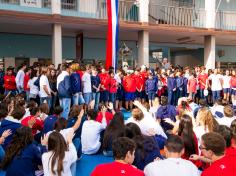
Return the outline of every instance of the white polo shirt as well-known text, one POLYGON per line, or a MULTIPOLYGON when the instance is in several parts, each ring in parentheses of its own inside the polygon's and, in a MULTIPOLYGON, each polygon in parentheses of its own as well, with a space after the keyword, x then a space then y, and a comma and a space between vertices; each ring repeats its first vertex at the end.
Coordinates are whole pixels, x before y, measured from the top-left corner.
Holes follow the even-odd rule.
POLYGON ((191 162, 187 160, 185 160, 181 158, 168 158, 164 160, 155 161, 147 165, 144 170, 145 176, 200 176, 200 174, 196 166, 191 162))

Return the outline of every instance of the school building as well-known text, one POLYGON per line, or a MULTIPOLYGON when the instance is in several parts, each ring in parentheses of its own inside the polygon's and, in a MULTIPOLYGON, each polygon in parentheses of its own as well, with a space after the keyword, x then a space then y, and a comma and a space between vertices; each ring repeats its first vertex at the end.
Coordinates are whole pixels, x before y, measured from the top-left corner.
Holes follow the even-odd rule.
MULTIPOLYGON (((217 67, 226 68, 236 68, 236 0, 119 0, 120 38, 119 63, 126 61, 131 66, 144 64, 154 66, 159 63, 162 58, 167 57, 172 64, 183 66, 205 65, 208 69, 217 67)), ((58 64, 64 61, 76 60, 88 63, 95 59, 104 61, 106 53, 107 15, 107 9, 106 0, 0 0, 0 64, 4 64, 5 68, 9 66, 18 66, 23 62, 30 64, 36 61, 43 63, 51 63, 58 64)))

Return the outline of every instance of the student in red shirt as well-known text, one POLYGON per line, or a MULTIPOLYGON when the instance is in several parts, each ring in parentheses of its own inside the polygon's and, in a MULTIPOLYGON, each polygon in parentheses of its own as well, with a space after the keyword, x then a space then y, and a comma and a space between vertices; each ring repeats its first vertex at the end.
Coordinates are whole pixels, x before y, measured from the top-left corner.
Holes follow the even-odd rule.
POLYGON ((101 83, 100 94, 100 101, 106 104, 106 105, 108 104, 109 96, 109 84, 108 86, 109 81, 109 77, 110 77, 108 73, 106 72, 105 68, 102 68, 101 73, 99 75, 101 83))
POLYGON ((115 78, 113 77, 115 76, 113 71, 109 71, 109 75, 110 77, 108 82, 110 83, 108 83, 109 89, 108 88, 109 94, 109 102, 112 102, 115 108, 116 95, 118 86, 118 84, 115 78))
POLYGON ((127 110, 132 109, 133 107, 133 102, 135 99, 136 83, 135 77, 133 76, 131 71, 130 70, 124 78, 123 81, 123 85, 125 93, 125 106, 127 110))
POLYGON ((201 71, 199 75, 198 76, 199 87, 200 93, 200 98, 203 99, 204 97, 204 90, 207 89, 208 75, 206 72, 206 70, 204 66, 202 68, 201 66, 201 71))
POLYGON ((4 77, 4 83, 5 93, 3 94, 7 95, 10 91, 12 95, 15 95, 16 93, 16 83, 14 73, 13 74, 14 68, 12 67, 8 67, 7 69, 7 73, 4 77))
POLYGON ((26 94, 26 101, 30 101, 29 100, 30 87, 28 86, 28 82, 30 79, 31 72, 32 70, 30 66, 28 69, 27 67, 25 71, 24 82, 24 90, 26 94))
POLYGON ((107 124, 111 123, 110 122, 113 118, 113 116, 115 113, 113 106, 113 102, 112 104, 111 101, 107 107, 103 104, 102 103, 99 107, 99 111, 98 114, 96 118, 96 121, 102 123, 102 120, 104 116, 106 119, 107 124), (108 111, 109 110, 111 111, 108 111))
POLYGON ((142 75, 140 73, 140 69, 136 69, 134 73, 134 78, 136 81, 136 86, 135 99, 139 101, 141 101, 143 99, 143 95, 142 94, 145 86, 145 82, 143 81, 144 79, 142 75))
POLYGON ((212 163, 210 167, 203 171, 201 176, 235 176, 236 174, 236 156, 234 155, 225 155, 225 152, 226 144, 224 139, 220 134, 212 132, 211 133, 207 133, 202 136, 202 139, 200 147, 199 147, 201 151, 204 156, 212 161, 212 163))
POLYGON ((236 99, 236 73, 234 69, 232 72, 231 80, 230 78, 230 83, 231 91, 232 101, 235 101, 236 99))
POLYGON ((195 96, 197 92, 197 82, 196 75, 192 74, 191 73, 188 81, 188 90, 189 96, 193 101, 195 98, 195 96))
POLYGON ((123 175, 130 176, 144 176, 144 172, 140 170, 135 168, 132 164, 134 160, 135 144, 132 140, 126 137, 121 137, 115 140, 114 141, 112 146, 113 152, 113 156, 115 160, 115 161, 111 163, 98 165, 94 170, 91 175, 92 176, 125 176, 123 175))
POLYGON ((39 131, 42 131, 43 129, 44 121, 39 118, 40 112, 39 108, 38 107, 34 107, 30 109, 30 116, 24 118, 21 122, 22 125, 24 126, 28 126, 31 128, 32 128, 32 134, 35 135, 37 135, 35 134, 39 131), (29 126, 29 122, 30 121, 34 121, 34 124, 33 122, 32 126, 29 126))

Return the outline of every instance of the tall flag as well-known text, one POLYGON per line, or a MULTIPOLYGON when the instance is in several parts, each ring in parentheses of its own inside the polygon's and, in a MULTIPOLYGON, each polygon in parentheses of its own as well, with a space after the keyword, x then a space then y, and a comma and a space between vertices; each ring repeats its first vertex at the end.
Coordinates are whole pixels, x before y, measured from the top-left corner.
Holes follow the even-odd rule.
POLYGON ((106 69, 107 69, 111 66, 115 68, 115 69, 117 68, 118 60, 118 54, 119 36, 119 25, 118 8, 119 4, 118 1, 120 0, 107 0, 107 8, 108 24, 107 37, 106 56, 106 69))

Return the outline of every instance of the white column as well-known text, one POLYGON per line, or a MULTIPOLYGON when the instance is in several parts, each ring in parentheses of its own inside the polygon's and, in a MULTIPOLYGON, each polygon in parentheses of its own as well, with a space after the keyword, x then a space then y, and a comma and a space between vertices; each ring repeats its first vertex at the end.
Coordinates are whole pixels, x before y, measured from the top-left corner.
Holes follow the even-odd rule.
POLYGON ((52 46, 52 59, 53 65, 54 63, 57 68, 58 64, 61 64, 62 62, 62 28, 61 24, 55 24, 53 25, 53 29, 52 46))
POLYGON ((30 61, 30 66, 31 66, 36 62, 38 62, 38 58, 30 58, 29 63, 30 61))
POLYGON ((148 23, 149 19, 149 0, 140 0, 138 1, 139 5, 139 21, 141 22, 148 23))
POLYGON ((205 4, 206 18, 206 28, 215 28, 216 18, 216 0, 205 0, 205 4))
POLYGON ((61 14, 61 0, 52 0, 51 3, 52 14, 61 14))
POLYGON ((205 36, 204 45, 204 64, 207 70, 210 69, 214 69, 215 67, 215 58, 216 52, 215 48, 216 43, 215 36, 205 36))
POLYGON ((6 70, 9 66, 15 67, 15 58, 13 57, 4 57, 4 60, 5 66, 4 66, 6 70))
POLYGON ((138 34, 138 64, 139 66, 144 65, 149 66, 149 32, 147 31, 139 31, 138 34))

